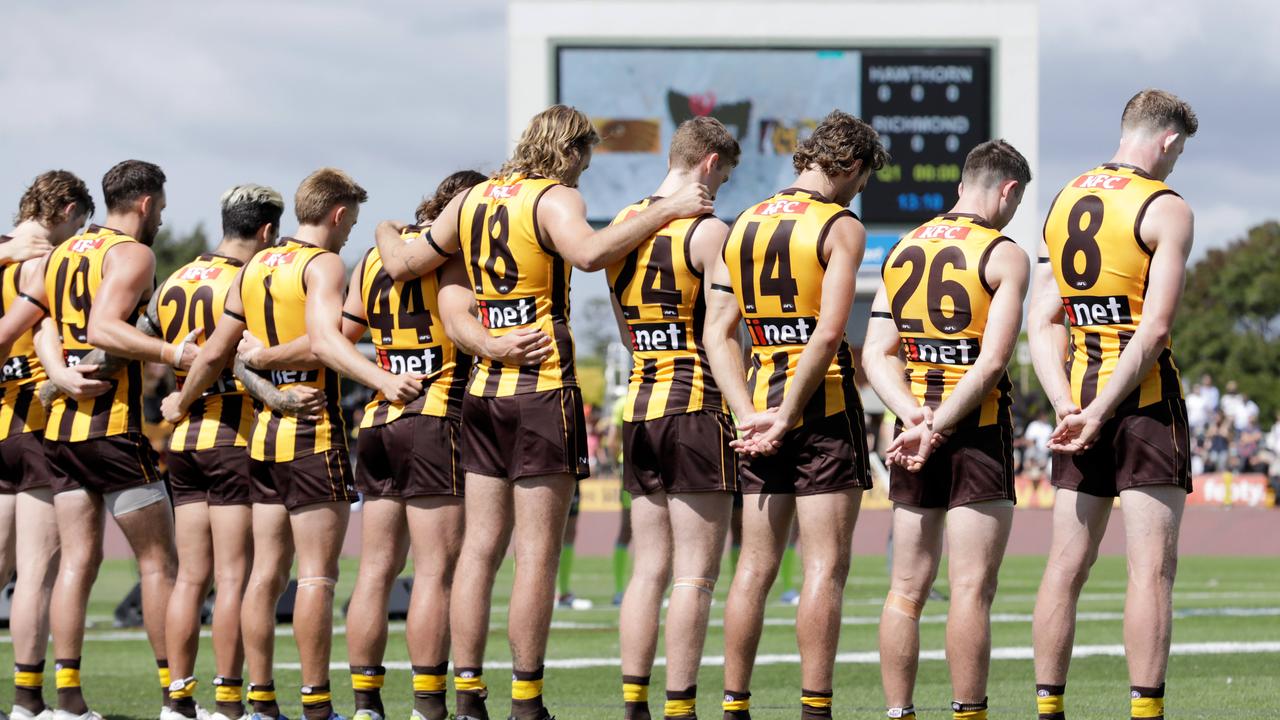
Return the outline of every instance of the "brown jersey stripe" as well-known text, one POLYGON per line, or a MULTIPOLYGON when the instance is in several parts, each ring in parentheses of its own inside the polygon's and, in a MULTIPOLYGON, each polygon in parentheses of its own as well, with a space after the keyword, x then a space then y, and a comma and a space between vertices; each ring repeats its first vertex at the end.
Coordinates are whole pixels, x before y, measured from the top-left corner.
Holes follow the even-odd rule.
POLYGON ((674 410, 682 412, 689 412, 692 398, 692 389, 697 361, 693 356, 676 357, 673 361, 673 372, 671 386, 668 392, 665 409, 668 413, 674 410))
POLYGON ((221 396, 221 406, 219 418, 219 426, 215 434, 214 446, 221 446, 234 445, 237 437, 244 408, 244 396, 237 393, 232 393, 221 396))
POLYGON ((710 362, 705 350, 701 348, 701 342, 697 356, 697 361, 703 370, 702 379, 703 398, 702 403, 703 409, 721 411, 724 405, 723 396, 716 383, 712 372, 710 362))
POLYGON ((495 361, 489 362, 488 372, 482 392, 483 397, 496 397, 498 392, 500 381, 505 367, 501 362, 495 361))
POLYGON ((374 411, 373 419, 372 421, 373 425, 381 425, 386 423, 390 413, 391 404, 387 401, 384 400, 377 405, 374 411))
POLYGON ((641 383, 638 387, 634 407, 635 417, 641 418, 646 417, 653 390, 656 383, 657 359, 647 358, 642 361, 641 378, 641 383))
MULTIPOLYGON (((93 402, 89 427, 89 437, 101 436, 107 432, 111 418, 111 410, 114 403, 115 396, 119 388, 120 380, 113 380, 111 390, 96 397, 93 402)), ((130 363, 128 369, 129 379, 123 382, 132 381, 132 372, 134 363, 130 363)), ((129 396, 130 406, 132 406, 132 392, 129 396)))
POLYGON ((334 370, 326 369, 324 373, 326 394, 328 402, 326 407, 331 449, 343 449, 347 448, 345 423, 340 404, 340 378, 334 370))
POLYGON ((538 365, 521 365, 518 370, 518 374, 516 386, 516 394, 522 394, 536 391, 540 374, 540 370, 538 365))
POLYGON ((787 383, 788 358, 789 354, 785 351, 773 353, 770 359, 772 367, 772 371, 768 379, 766 407, 773 408, 781 405, 787 383))
POLYGON ((129 383, 128 394, 128 408, 127 427, 128 431, 141 433, 143 412, 142 407, 143 365, 140 361, 130 362, 128 369, 128 379, 129 383))
POLYGON ((944 371, 940 369, 928 369, 925 374, 925 382, 926 388, 924 398, 924 404, 929 408, 934 409, 938 408, 941 403, 942 397, 944 391, 945 375, 944 371))
POLYGON ((1166 347, 1158 357, 1157 362, 1159 369, 1161 381, 1161 395, 1171 397, 1181 397, 1181 389, 1179 375, 1170 349, 1166 347))
POLYGON ((553 322, 553 339, 560 365, 560 376, 565 385, 576 384, 576 376, 574 350, 572 335, 568 325, 570 304, 568 279, 564 260, 557 255, 553 259, 552 271, 551 306, 550 311, 553 322))
POLYGON ((35 398, 36 385, 32 384, 28 384, 20 387, 14 402, 13 414, 16 427, 16 431, 11 429, 11 435, 19 433, 26 429, 28 422, 28 416, 30 412, 32 404, 35 398))
POLYGON ((315 422, 298 419, 295 425, 296 429, 294 433, 294 447, 292 455, 294 459, 314 454, 316 446, 316 438, 317 428, 315 422))
MULTIPOLYGON (((615 298, 621 298, 627 288, 633 280, 637 271, 639 261, 638 252, 633 251, 624 258, 623 263, 613 283, 612 291, 615 298)), ((624 319, 639 319, 638 309, 630 305, 619 303, 624 319)))
POLYGON ((1100 333, 1089 332, 1085 334, 1085 347, 1087 359, 1087 364, 1081 387, 1081 406, 1086 407, 1095 399, 1098 391, 1099 375, 1103 361, 1101 345, 1102 339, 1100 333))
POLYGON ((455 356, 455 365, 447 398, 447 413, 449 417, 460 420, 462 403, 465 396, 473 365, 473 358, 469 355, 458 351, 455 356))
POLYGON ((207 409, 208 399, 203 397, 196 400, 189 409, 187 427, 184 437, 183 450, 188 451, 194 451, 199 449, 199 438, 207 409))
POLYGON ((264 458, 269 461, 275 461, 276 457, 277 435, 279 432, 279 426, 282 415, 279 412, 273 409, 270 413, 266 426, 264 435, 263 454, 264 458))

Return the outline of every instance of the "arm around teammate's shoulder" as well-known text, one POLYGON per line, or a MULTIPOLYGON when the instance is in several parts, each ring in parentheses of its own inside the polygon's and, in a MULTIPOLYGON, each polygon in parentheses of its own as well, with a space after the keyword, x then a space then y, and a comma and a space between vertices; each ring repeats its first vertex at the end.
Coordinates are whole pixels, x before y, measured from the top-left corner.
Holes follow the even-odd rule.
POLYGON ((439 267, 460 249, 460 240, 458 222, 459 211, 468 193, 462 192, 453 197, 427 231, 421 237, 406 243, 401 237, 401 231, 407 226, 403 223, 389 220, 379 223, 375 230, 375 241, 383 263, 383 269, 396 283, 423 276, 439 267))
POLYGON ((621 222, 594 231, 587 221, 585 201, 576 189, 561 185, 549 188, 539 202, 536 222, 558 254, 575 267, 584 271, 597 271, 617 262, 644 240, 675 219, 712 213, 713 205, 709 192, 705 185, 694 183, 684 187, 669 197, 657 201, 641 212, 621 222))
POLYGON ((151 249, 139 243, 123 243, 110 249, 104 263, 103 278, 87 322, 86 334, 89 343, 111 355, 137 360, 170 364, 181 369, 189 368, 197 353, 198 347, 195 340, 206 328, 197 328, 176 346, 171 346, 163 340, 140 331, 129 319, 137 308, 139 301, 154 280, 155 258, 151 249))

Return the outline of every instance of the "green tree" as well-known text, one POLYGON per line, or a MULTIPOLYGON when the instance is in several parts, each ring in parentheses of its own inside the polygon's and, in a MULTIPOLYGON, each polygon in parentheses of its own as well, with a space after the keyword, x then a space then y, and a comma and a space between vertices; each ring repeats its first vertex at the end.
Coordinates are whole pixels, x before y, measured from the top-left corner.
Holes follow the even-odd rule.
POLYGON ((1280 241, 1280 223, 1271 221, 1250 229, 1245 237, 1219 249, 1211 250, 1189 269, 1185 290, 1174 328, 1175 356, 1188 383, 1195 383, 1202 373, 1210 373, 1220 388, 1233 379, 1260 406, 1264 427, 1280 405, 1280 241))
POLYGON ((197 224, 191 231, 180 235, 173 232, 168 228, 162 228, 156 237, 152 247, 156 257, 156 272, 157 282, 161 282, 183 265, 210 249, 208 237, 202 224, 197 224))

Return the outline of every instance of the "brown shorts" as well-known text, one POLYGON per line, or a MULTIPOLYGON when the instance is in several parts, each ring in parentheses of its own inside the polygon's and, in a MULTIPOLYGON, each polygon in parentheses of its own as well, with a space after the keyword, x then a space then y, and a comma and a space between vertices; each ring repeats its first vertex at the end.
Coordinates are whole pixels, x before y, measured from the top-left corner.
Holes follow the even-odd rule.
POLYGON ((202 501, 212 506, 247 505, 250 501, 250 475, 248 450, 244 447, 224 446, 198 451, 170 451, 166 454, 169 481, 174 506, 202 501))
POLYGON ((851 488, 872 488, 864 422, 860 406, 842 412, 803 424, 784 435, 780 449, 773 455, 742 459, 740 466, 741 486, 744 494, 788 494, 800 496, 835 492, 851 488))
POLYGON ((669 416, 646 421, 624 422, 622 438, 623 448, 623 487, 633 495, 646 495, 658 492, 673 493, 730 492, 737 490, 736 456, 730 444, 734 434, 728 417, 721 412, 706 410, 669 416))
POLYGON ((46 440, 44 445, 52 472, 52 488, 55 494, 75 490, 83 489, 102 494, 143 486, 161 480, 157 456, 148 438, 139 433, 128 433, 73 442, 46 440))
POLYGON ((409 498, 434 495, 463 496, 463 475, 459 459, 457 421, 441 417, 422 415, 407 415, 388 423, 360 429, 357 439, 355 476, 357 489, 366 497, 409 498))
POLYGON ((581 393, 577 386, 554 390, 503 397, 483 397, 467 395, 463 401, 461 431, 461 460, 465 471, 512 481, 528 477, 570 473, 579 480, 589 476, 585 423, 581 393))
POLYGON ((1185 402, 1180 398, 1166 398, 1146 407, 1120 411, 1104 424, 1094 445, 1083 453, 1072 455, 1055 453, 1052 464, 1051 481, 1054 486, 1100 497, 1117 497, 1122 490, 1148 485, 1175 485, 1190 493, 1192 489, 1189 448, 1189 433, 1185 402))
POLYGON ((953 508, 991 500, 1015 501, 1012 430, 1008 425, 998 424, 981 427, 962 425, 943 445, 934 450, 919 473, 912 473, 896 465, 891 466, 889 496, 890 501, 917 508, 953 508))
POLYGON ((52 473, 41 436, 42 431, 23 433, 0 440, 0 494, 13 494, 50 486, 52 473))
POLYGON ((312 504, 336 502, 354 502, 357 498, 347 449, 332 449, 321 453, 316 453, 289 461, 274 462, 250 459, 250 501, 255 504, 283 504, 289 511, 312 504))

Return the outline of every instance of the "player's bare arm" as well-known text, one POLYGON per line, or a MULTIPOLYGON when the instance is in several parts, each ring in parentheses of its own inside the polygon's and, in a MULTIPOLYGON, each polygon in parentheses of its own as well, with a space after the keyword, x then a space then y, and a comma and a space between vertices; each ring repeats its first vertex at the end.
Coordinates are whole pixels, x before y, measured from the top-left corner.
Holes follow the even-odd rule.
MULTIPOLYGON (((76 367, 87 366, 93 369, 91 377, 98 378, 110 378, 120 371, 130 361, 126 358, 110 355, 100 348, 95 348, 82 358, 76 367)), ((137 329, 147 335, 158 338, 162 335, 158 320, 158 295, 154 293, 147 307, 134 324, 137 329)), ((47 406, 60 392, 58 385, 53 383, 40 388, 40 401, 47 406)))
POLYGON ((35 234, 22 234, 4 243, 0 243, 0 265, 6 265, 12 263, 25 261, 45 256, 53 250, 53 246, 47 237, 35 234))
POLYGON ((1121 353, 1111 379, 1094 400, 1076 416, 1069 416, 1060 422, 1050 443, 1052 450, 1077 454, 1091 446, 1102 426, 1115 412, 1120 403, 1134 390, 1151 369, 1168 344, 1178 304, 1183 291, 1187 262, 1193 243, 1193 216, 1188 204, 1179 195, 1165 194, 1152 201, 1141 224, 1140 235, 1153 253, 1148 273, 1148 282, 1144 297, 1142 318, 1132 338, 1121 353))
POLYGON ((470 287, 465 268, 459 256, 448 262, 443 269, 438 294, 438 303, 446 333, 458 348, 474 357, 484 357, 508 365, 539 365, 551 355, 552 343, 550 335, 537 328, 520 328, 499 336, 492 336, 478 319, 474 295, 470 287))
POLYGON ((41 403, 47 407, 59 393, 80 401, 94 398, 110 390, 112 386, 108 381, 95 379, 98 370, 97 366, 83 362, 71 367, 67 366, 63 357, 60 334, 52 319, 45 317, 40 323, 34 337, 35 350, 49 380, 41 386, 38 397, 41 403))
MULTIPOLYGON (((0 359, 9 357, 13 344, 25 333, 36 326, 44 318, 48 316, 48 303, 44 280, 46 261, 42 260, 36 263, 29 263, 21 269, 19 301, 14 303, 0 315, 0 359), (28 266, 33 270, 28 274, 28 266)), ((1 248, 15 241, 0 244, 1 248)))
POLYGON ((241 336, 237 349, 238 354, 249 368, 259 370, 316 370, 322 363, 312 350, 309 335, 302 335, 289 342, 270 347, 265 346, 261 340, 246 330, 241 336))
POLYGON ((1048 245, 1042 241, 1033 274, 1034 278, 1028 312, 1028 338, 1035 372, 1060 421, 1067 416, 1080 411, 1072 397, 1070 382, 1065 369, 1065 363, 1070 351, 1070 335, 1066 322, 1066 315, 1049 257, 1048 245))
POLYGON ((193 342, 203 328, 198 328, 176 345, 171 345, 161 339, 143 333, 129 319, 151 285, 154 277, 155 259, 150 247, 137 243, 124 243, 110 250, 104 263, 103 279, 88 321, 87 336, 89 343, 109 354, 133 360, 164 363, 182 369, 189 368, 197 353, 199 347, 193 342))
POLYGON ((545 193, 538 205, 537 221, 544 235, 564 259, 576 268, 586 271, 600 270, 622 259, 638 245, 673 220, 712 213, 713 205, 707 186, 693 182, 669 197, 661 199, 631 218, 595 231, 587 221, 585 201, 576 189, 561 185, 554 186, 545 193))
POLYGON ((339 373, 381 392, 392 402, 405 403, 412 401, 422 393, 421 377, 410 374, 392 374, 369 361, 342 332, 342 310, 347 277, 344 263, 336 253, 326 253, 317 256, 308 264, 304 274, 307 290, 307 297, 305 310, 307 330, 313 350, 323 364, 339 373))
POLYGON ((375 239, 383 264, 383 270, 395 281, 399 282, 422 276, 439 267, 460 250, 460 241, 458 223, 459 212, 467 194, 463 192, 454 196, 431 225, 430 229, 419 238, 406 243, 400 233, 406 225, 395 221, 382 221, 375 229, 375 239))
POLYGON ((862 354, 863 368, 871 385, 884 404, 909 428, 917 424, 928 411, 916 400, 905 379, 905 364, 899 354, 901 338, 890 311, 890 306, 883 280, 873 302, 862 354))
POLYGON ((730 273, 721 255, 717 251, 705 271, 703 290, 706 306, 703 334, 703 340, 714 379, 738 423, 756 413, 746 382, 744 360, 745 352, 738 331, 742 318, 740 306, 731 286, 730 273))

